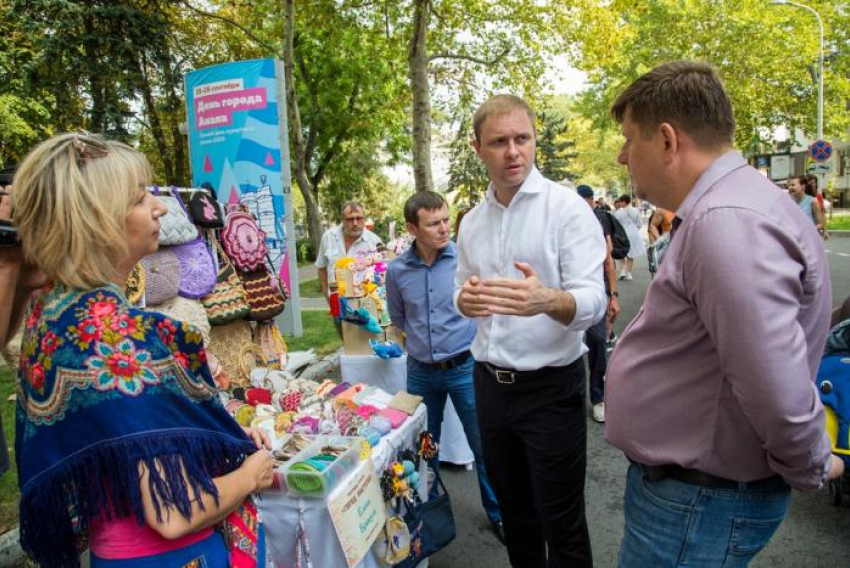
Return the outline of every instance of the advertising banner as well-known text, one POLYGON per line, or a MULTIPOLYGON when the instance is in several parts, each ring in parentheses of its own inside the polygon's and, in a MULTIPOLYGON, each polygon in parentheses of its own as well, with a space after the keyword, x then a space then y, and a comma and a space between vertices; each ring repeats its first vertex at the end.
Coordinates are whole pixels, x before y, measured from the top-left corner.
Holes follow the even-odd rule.
POLYGON ((291 210, 291 181, 282 65, 275 59, 259 59, 224 64, 197 70, 185 77, 190 158, 194 186, 211 184, 221 202, 231 205, 242 204, 255 216, 261 229, 265 232, 273 268, 291 293, 284 319, 285 331, 301 335, 300 309, 295 258, 295 241, 291 210))

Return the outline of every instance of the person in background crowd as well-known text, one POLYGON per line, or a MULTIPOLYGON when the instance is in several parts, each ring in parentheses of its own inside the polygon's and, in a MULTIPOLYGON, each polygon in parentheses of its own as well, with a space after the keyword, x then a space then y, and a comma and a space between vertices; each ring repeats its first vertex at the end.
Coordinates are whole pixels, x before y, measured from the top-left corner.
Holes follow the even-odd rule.
POLYGON ((139 259, 157 250, 160 219, 168 209, 146 190, 151 170, 143 155, 126 145, 81 132, 54 136, 33 149, 19 166, 12 195, 12 212, 22 241, 24 262, 34 263, 52 282, 41 290, 26 312, 17 400, 16 451, 20 490, 20 536, 22 549, 42 566, 78 566, 83 543, 90 543, 92 568, 202 565, 212 567, 264 565, 264 542, 250 495, 272 485, 272 465, 266 436, 254 430, 244 431, 223 408, 208 367, 199 331, 191 325, 133 307, 122 293, 128 276, 139 259), (217 527, 227 521, 227 541, 217 527))
MULTIPOLYGON (((363 205, 353 201, 348 201, 342 205, 340 212, 342 220, 340 224, 327 230, 322 237, 315 264, 317 270, 319 283, 322 294, 329 304, 330 284, 337 282, 335 264, 339 259, 359 253, 368 253, 376 251, 382 244, 381 238, 365 227, 366 219, 363 205)), ((340 321, 333 321, 338 333, 342 338, 342 329, 340 321)))
POLYGON ((596 201, 596 205, 595 208, 597 208, 607 212, 611 212, 611 207, 606 203, 605 198, 604 196, 600 196, 596 201))
POLYGON ((825 236, 825 217, 820 205, 816 199, 817 191, 817 178, 813 175, 804 174, 790 179, 788 185, 788 192, 804 213, 812 222, 816 227, 821 236, 825 236))
POLYGON ((608 299, 608 307, 606 315, 588 329, 585 335, 585 342, 588 348, 588 366, 590 373, 590 397, 592 417, 594 421, 601 423, 605 422, 604 407, 604 381, 607 368, 607 338, 609 337, 610 329, 620 311, 616 269, 614 260, 611 254, 613 249, 612 236, 613 231, 609 214, 600 208, 594 208, 593 199, 593 189, 587 185, 579 185, 577 189, 578 195, 583 198, 594 211, 603 231, 606 243, 606 256, 603 266, 605 288, 608 299))
POLYGON ((733 150, 734 119, 731 104, 714 69, 701 63, 679 61, 660 65, 631 84, 616 100, 611 111, 626 138, 618 159, 627 168, 637 195, 676 213, 669 248, 647 292, 644 307, 623 334, 608 364, 605 439, 624 452, 630 461, 625 498, 625 525, 619 560, 620 567, 679 566, 684 560, 695 566, 745 565, 764 547, 788 511, 791 486, 810 491, 843 474, 843 461, 831 455, 823 408, 814 383, 828 330, 831 302, 830 276, 822 244, 811 222, 775 186, 733 150))
POLYGON ((614 214, 625 230, 630 242, 630 248, 627 257, 621 261, 621 267, 619 279, 629 281, 633 279, 632 272, 635 258, 642 258, 646 256, 646 247, 640 232, 642 221, 639 211, 631 205, 631 196, 623 194, 619 199, 621 207, 616 210, 614 214))
POLYGON ((672 228, 672 221, 676 214, 659 207, 656 207, 650 218, 648 226, 648 238, 651 245, 662 236, 670 232, 672 228))
POLYGON ((586 417, 584 395, 583 332, 604 316, 607 303, 601 274, 606 251, 603 235, 594 216, 576 194, 543 177, 534 165, 536 140, 534 112, 524 100, 507 94, 489 98, 475 113, 473 145, 491 180, 484 200, 464 217, 459 234, 455 299, 459 312, 476 320, 477 332, 471 350, 476 361, 474 373, 477 407, 487 470, 501 507, 510 562, 515 567, 577 567, 593 565, 585 515, 584 488, 586 461, 586 417))
MULTIPOLYGON (((469 350, 475 334, 475 322, 460 315, 453 303, 454 279, 457 266, 456 245, 449 240, 449 210, 445 199, 438 193, 426 191, 413 194, 405 204, 404 213, 408 231, 415 239, 410 248, 388 265, 386 286, 388 310, 393 324, 405 333, 407 352, 407 391, 422 396, 428 410, 428 429, 439 443, 446 400, 449 396, 462 424, 475 460, 482 503, 490 523, 498 539, 504 543, 504 532, 498 503, 486 473, 476 411, 472 370, 475 362, 469 350)), ((439 455, 431 463, 433 468, 439 468, 439 455)))

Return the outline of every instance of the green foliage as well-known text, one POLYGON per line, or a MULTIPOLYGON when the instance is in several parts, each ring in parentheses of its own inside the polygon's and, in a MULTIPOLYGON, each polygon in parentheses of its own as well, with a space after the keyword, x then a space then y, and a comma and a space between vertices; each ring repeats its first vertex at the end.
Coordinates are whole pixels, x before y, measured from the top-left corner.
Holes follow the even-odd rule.
POLYGON ((300 282, 299 287, 300 293, 302 298, 322 298, 321 290, 318 279, 314 279, 312 280, 300 282))
POLYGON ((537 144, 536 157, 537 167, 545 177, 553 181, 574 180, 579 176, 571 170, 572 160, 578 156, 575 150, 576 144, 574 140, 567 138, 568 124, 567 119, 551 111, 542 111, 537 114, 537 144))
POLYGON ((297 239, 297 259, 299 263, 312 263, 316 258, 316 251, 313 249, 312 244, 309 239, 297 239))
POLYGON ((303 335, 299 338, 285 337, 289 351, 294 351, 314 349, 320 356, 329 354, 342 347, 342 342, 334 326, 333 321, 327 310, 310 310, 302 312, 303 335))
POLYGON ((850 215, 839 216, 838 214, 827 219, 827 230, 844 231, 850 231, 850 215))
MULTIPOLYGON (((576 30, 581 56, 574 59, 575 65, 588 72, 593 86, 582 96, 581 113, 600 127, 610 123, 608 111, 615 97, 632 81, 658 64, 668 60, 689 59, 708 62, 718 69, 732 100, 737 124, 736 143, 743 151, 756 151, 759 140, 769 142, 772 130, 780 124, 814 133, 816 117, 816 89, 806 69, 817 58, 818 34, 814 16, 792 6, 772 6, 763 0, 655 0, 644 2, 615 0, 608 3, 608 12, 576 30)), ((845 131, 850 122, 850 115, 845 104, 850 92, 847 76, 848 61, 839 57, 827 66, 825 74, 825 135, 835 136, 845 131)), ((826 53, 842 49, 847 39, 848 16, 842 13, 841 3, 820 0, 807 3, 820 12, 825 22, 826 53)))
POLYGON ((461 119, 456 135, 450 146, 450 156, 449 179, 447 191, 460 209, 472 207, 482 200, 489 182, 489 178, 485 167, 474 151, 471 143, 474 137, 470 115, 465 115, 461 119))
POLYGON ((10 470, 0 478, 0 534, 10 530, 18 521, 19 490, 17 480, 17 471, 13 451, 14 446, 15 416, 15 402, 7 400, 10 396, 15 394, 15 377, 7 366, 0 370, 0 413, 2 420, 6 443, 10 451, 12 465, 10 470))

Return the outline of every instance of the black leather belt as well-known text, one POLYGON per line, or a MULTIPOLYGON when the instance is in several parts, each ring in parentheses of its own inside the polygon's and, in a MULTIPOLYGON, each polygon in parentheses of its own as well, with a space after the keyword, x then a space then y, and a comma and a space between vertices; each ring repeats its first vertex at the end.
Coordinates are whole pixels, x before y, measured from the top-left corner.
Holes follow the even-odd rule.
POLYGON ((750 482, 744 483, 716 476, 696 470, 686 468, 676 465, 667 465, 649 466, 632 461, 631 463, 640 468, 651 481, 659 481, 663 479, 670 479, 707 488, 719 488, 732 489, 755 488, 777 482, 781 477, 776 475, 750 482))
POLYGON ((449 370, 457 368, 468 360, 471 355, 471 351, 467 350, 455 356, 438 362, 425 362, 417 360, 418 363, 436 370, 449 370))
POLYGON ((484 361, 483 365, 499 384, 513 384, 519 380, 534 379, 541 375, 551 372, 552 368, 547 367, 537 370, 525 371, 521 371, 494 366, 484 361))

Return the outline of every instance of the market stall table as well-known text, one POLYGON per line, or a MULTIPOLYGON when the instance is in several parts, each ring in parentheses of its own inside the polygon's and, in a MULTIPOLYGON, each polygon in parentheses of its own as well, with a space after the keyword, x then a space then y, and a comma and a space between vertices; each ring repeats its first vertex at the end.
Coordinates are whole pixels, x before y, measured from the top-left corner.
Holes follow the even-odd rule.
MULTIPOLYGON (((299 498, 276 492, 264 492, 256 502, 265 528, 269 552, 275 568, 295 568, 299 530, 303 530, 310 548, 310 559, 313 567, 345 568, 347 564, 327 506, 327 500, 344 487, 342 483, 333 489, 326 499, 299 498)), ((380 443, 372 449, 371 466, 378 472, 383 470, 395 457, 399 450, 416 447, 419 434, 426 429, 427 413, 424 405, 420 404, 414 413, 401 426, 382 438, 380 443)), ((384 567, 371 550, 359 564, 357 568, 379 568, 384 567)), ((358 468, 370 466, 370 462, 362 462, 358 468)), ((306 556, 302 565, 307 566, 306 556)))
MULTIPOLYGON (((376 386, 392 394, 407 388, 407 355, 405 354, 398 358, 384 360, 372 355, 340 355, 340 365, 342 380, 352 384, 359 382, 376 386)), ((462 425, 449 396, 444 412, 440 444, 440 461, 471 466, 474 462, 474 457, 467 441, 462 425)))

